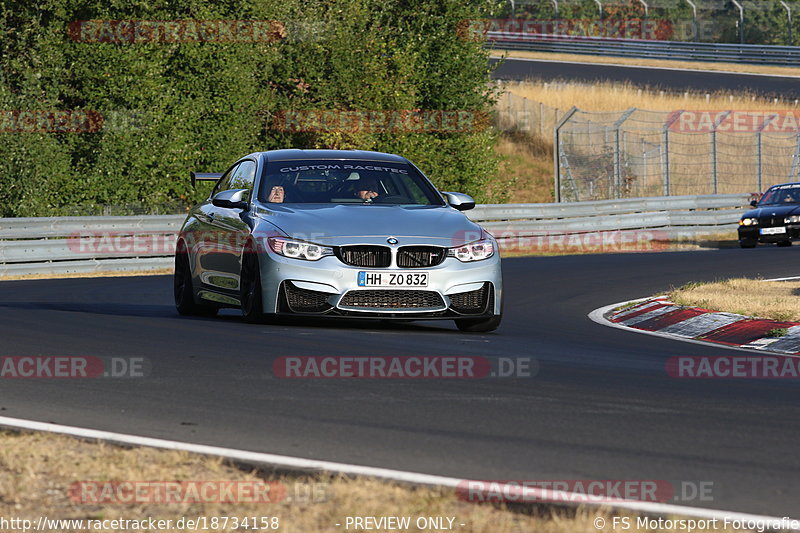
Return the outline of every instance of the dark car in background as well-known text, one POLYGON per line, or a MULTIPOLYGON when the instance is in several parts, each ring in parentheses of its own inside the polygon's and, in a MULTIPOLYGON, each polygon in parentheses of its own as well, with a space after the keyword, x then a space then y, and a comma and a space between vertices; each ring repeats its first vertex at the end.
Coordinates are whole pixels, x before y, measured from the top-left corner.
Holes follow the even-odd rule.
POLYGON ((738 231, 739 243, 742 248, 753 248, 759 243, 774 243, 780 246, 791 246, 792 241, 800 239, 800 182, 776 185, 770 188, 763 194, 760 200, 751 203, 754 209, 747 211, 740 219, 738 231))

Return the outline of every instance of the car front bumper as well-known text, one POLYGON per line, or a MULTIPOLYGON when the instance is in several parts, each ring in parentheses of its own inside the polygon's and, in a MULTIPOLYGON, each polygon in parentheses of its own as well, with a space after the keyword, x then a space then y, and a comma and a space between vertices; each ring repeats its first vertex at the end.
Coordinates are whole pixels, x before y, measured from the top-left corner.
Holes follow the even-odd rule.
POLYGON ((264 312, 296 315, 369 317, 407 319, 434 318, 473 318, 500 314, 502 306, 502 280, 500 256, 496 253, 487 260, 464 263, 453 257, 448 257, 439 265, 426 268, 374 268, 349 266, 332 255, 315 261, 285 258, 268 249, 259 252, 264 312), (358 274, 362 271, 379 271, 389 273, 428 273, 427 287, 390 288, 384 287, 363 287, 358 285, 358 274))
POLYGON ((745 226, 739 225, 738 232, 739 241, 750 242, 771 243, 800 240, 800 224, 788 224, 786 225, 777 227, 786 227, 785 233, 773 234, 761 234, 761 230, 764 226, 745 226))

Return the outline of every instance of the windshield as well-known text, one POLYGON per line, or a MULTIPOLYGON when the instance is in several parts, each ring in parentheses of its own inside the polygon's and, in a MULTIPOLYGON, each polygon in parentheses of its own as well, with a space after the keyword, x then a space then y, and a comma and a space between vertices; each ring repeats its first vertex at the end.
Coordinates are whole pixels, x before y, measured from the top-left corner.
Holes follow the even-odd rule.
POLYGON ((274 203, 323 203, 360 204, 432 205, 444 205, 443 201, 429 181, 412 166, 400 163, 357 160, 296 160, 292 161, 272 161, 266 166, 259 193, 259 201, 274 203))
POLYGON ((800 184, 792 184, 790 185, 783 185, 774 187, 770 189, 764 194, 759 202, 759 205, 768 205, 791 204, 800 203, 800 184))

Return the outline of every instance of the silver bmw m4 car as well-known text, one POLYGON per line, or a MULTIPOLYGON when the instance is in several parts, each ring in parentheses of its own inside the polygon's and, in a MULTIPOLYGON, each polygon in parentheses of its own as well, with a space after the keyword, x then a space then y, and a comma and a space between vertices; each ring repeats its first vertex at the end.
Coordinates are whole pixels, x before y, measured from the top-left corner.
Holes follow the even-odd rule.
POLYGON ((192 180, 217 180, 208 199, 191 210, 177 239, 174 292, 177 309, 182 315, 213 315, 222 307, 240 308, 247 322, 268 322, 280 315, 322 316, 412 320, 451 319, 463 331, 486 332, 498 328, 502 315, 502 283, 500 257, 495 239, 461 212, 475 207, 474 199, 462 193, 439 192, 419 169, 404 157, 376 152, 325 150, 277 150, 250 154, 237 161, 223 174, 192 173, 192 180))

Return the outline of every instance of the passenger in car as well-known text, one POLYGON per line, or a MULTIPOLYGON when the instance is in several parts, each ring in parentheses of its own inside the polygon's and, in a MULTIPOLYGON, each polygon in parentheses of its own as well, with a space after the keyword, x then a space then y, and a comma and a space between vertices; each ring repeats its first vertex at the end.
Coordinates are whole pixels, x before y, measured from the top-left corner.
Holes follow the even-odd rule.
POLYGON ((273 186, 268 197, 267 201, 273 203, 283 203, 285 199, 285 189, 281 186, 273 186))

